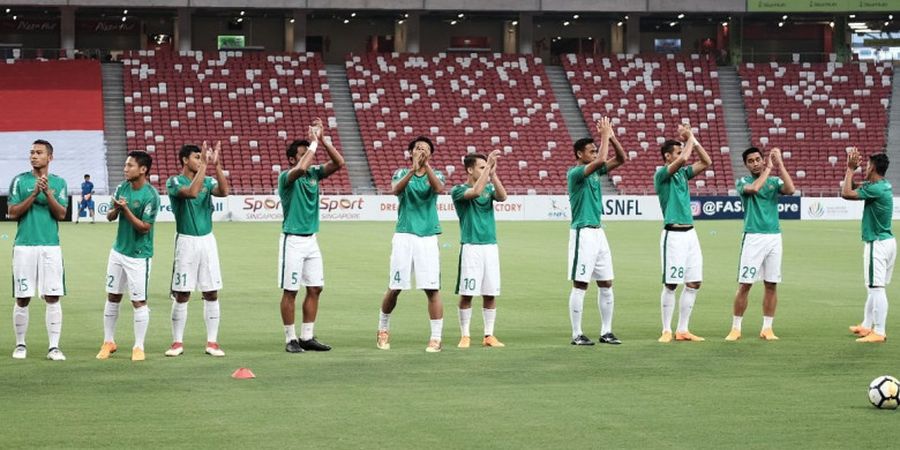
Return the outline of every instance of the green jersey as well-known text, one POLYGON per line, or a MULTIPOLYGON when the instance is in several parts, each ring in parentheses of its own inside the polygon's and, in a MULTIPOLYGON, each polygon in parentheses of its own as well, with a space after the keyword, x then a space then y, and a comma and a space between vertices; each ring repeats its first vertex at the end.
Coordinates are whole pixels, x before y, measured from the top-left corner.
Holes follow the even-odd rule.
POLYGON ((282 231, 286 234, 305 235, 316 234, 319 230, 319 181, 324 178, 323 166, 315 165, 308 168, 305 173, 292 183, 288 183, 288 175, 289 171, 285 171, 280 174, 278 181, 278 190, 282 205, 283 213, 282 231))
POLYGON ((691 210, 688 180, 695 176, 692 166, 688 165, 681 168, 670 176, 666 165, 657 170, 654 176, 654 186, 658 196, 665 224, 680 224, 684 225, 693 224, 693 216, 691 210))
POLYGON ((567 171, 567 189, 569 198, 571 214, 571 228, 576 229, 587 227, 597 227, 601 225, 602 205, 602 197, 600 176, 608 172, 607 166, 604 162, 600 168, 589 175, 585 175, 586 164, 572 167, 567 171))
MULTIPOLYGON (((58 222, 51 213, 46 193, 40 192, 37 196, 28 210, 19 218, 14 245, 19 246, 59 246, 58 222)), ((38 179, 31 171, 20 174, 13 178, 10 186, 8 204, 12 205, 19 204, 29 197, 35 189, 38 179)), ((49 189, 53 191, 53 195, 64 208, 68 205, 67 185, 64 179, 53 174, 48 174, 47 177, 49 189)))
MULTIPOLYGON (((147 181, 139 190, 133 190, 131 183, 126 180, 118 186, 113 197, 113 203, 115 199, 124 198, 127 202, 127 208, 140 220, 149 224, 154 224, 160 205, 160 199, 157 190, 147 181)), ((119 215, 117 236, 113 249, 123 255, 134 258, 151 258, 153 254, 153 244, 154 226, 146 233, 139 233, 127 219, 123 217, 124 213, 120 211, 119 215)), ((115 203, 110 206, 112 208, 115 203)))
POLYGON ((488 183, 479 197, 468 199, 464 199, 465 192, 473 186, 467 184, 457 185, 452 189, 451 194, 460 224, 462 244, 497 244, 493 202, 495 190, 493 184, 488 183))
POLYGON ((865 182, 856 191, 860 200, 865 200, 861 227, 862 231, 862 240, 868 242, 892 238, 892 225, 893 203, 892 184, 883 178, 875 182, 865 182))
MULTIPOLYGON (((437 203, 438 193, 433 190, 426 174, 422 175, 413 175, 405 189, 397 195, 399 206, 398 219, 395 230, 398 233, 408 233, 423 237, 436 235, 442 232, 437 212, 437 203)), ((403 168, 395 171, 391 183, 396 183, 409 173, 409 169, 403 168)), ((445 179, 440 171, 434 170, 435 176, 443 183, 445 179)))
POLYGON ((757 179, 751 176, 747 176, 736 180, 736 187, 742 202, 744 213, 744 233, 777 234, 781 232, 778 211, 778 199, 784 182, 778 177, 768 177, 762 186, 756 194, 746 194, 744 190, 745 186, 752 185, 757 179))
POLYGON ((212 215, 213 209, 212 192, 219 183, 212 177, 206 176, 203 181, 203 185, 196 198, 189 198, 179 197, 178 193, 181 189, 189 187, 192 180, 182 174, 170 177, 167 181, 166 186, 176 224, 176 233, 193 236, 203 236, 212 233, 212 215))

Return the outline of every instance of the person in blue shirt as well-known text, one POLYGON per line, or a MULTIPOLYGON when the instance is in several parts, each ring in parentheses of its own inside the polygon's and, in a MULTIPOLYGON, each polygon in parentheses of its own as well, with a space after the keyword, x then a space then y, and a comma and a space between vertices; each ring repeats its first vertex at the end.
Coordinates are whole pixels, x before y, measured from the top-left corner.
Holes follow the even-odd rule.
POLYGON ((82 212, 86 209, 89 211, 91 219, 91 223, 95 223, 95 207, 93 198, 94 190, 94 185, 90 180, 90 174, 84 174, 84 181, 81 185, 81 200, 78 213, 76 217, 76 223, 78 223, 82 215, 82 212))

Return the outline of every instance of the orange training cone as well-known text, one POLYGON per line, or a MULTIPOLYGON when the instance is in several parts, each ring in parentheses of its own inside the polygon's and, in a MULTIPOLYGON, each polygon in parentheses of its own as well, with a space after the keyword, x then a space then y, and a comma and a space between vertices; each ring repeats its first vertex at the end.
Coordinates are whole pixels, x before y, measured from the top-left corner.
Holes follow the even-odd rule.
POLYGON ((235 379, 251 379, 255 378, 254 373, 248 368, 239 368, 232 373, 231 377, 235 379))

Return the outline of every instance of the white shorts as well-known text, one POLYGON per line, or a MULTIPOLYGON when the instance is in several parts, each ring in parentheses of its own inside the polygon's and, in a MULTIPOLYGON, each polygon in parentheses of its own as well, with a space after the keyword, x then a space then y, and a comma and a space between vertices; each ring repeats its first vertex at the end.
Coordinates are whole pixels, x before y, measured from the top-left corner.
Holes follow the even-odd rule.
POLYGON ((738 269, 738 283, 747 284, 752 284, 762 278, 765 282, 780 283, 782 279, 781 269, 782 263, 782 237, 780 233, 774 234, 744 233, 741 246, 740 261, 738 269))
POLYGON ((662 277, 663 284, 682 284, 688 282, 702 282, 702 274, 703 258, 696 230, 692 229, 685 231, 677 231, 663 230, 661 234, 660 245, 663 276, 662 277))
POLYGON ((467 296, 500 296, 500 272, 498 244, 462 244, 460 252, 456 292, 457 294, 467 296))
POLYGON ((285 291, 299 291, 301 286, 312 287, 324 287, 324 272, 322 256, 317 241, 316 235, 307 236, 289 235, 282 233, 279 249, 279 286, 285 291))
POLYGON ((440 290, 440 256, 437 235, 423 237, 407 233, 394 233, 392 240, 392 248, 390 260, 389 290, 411 290, 411 277, 414 270, 417 289, 440 290))
POLYGON ((29 298, 35 295, 36 289, 39 296, 65 296, 65 279, 64 266, 60 246, 13 246, 13 297, 18 298, 29 298))
POLYGON ((112 249, 109 255, 106 280, 106 293, 119 295, 124 294, 127 287, 132 302, 146 301, 147 297, 149 280, 152 264, 151 258, 135 258, 126 256, 112 249))
POLYGON ((868 287, 885 287, 890 284, 896 257, 896 240, 893 238, 883 240, 867 242, 864 243, 864 272, 865 282, 868 287))
POLYGON ((216 240, 212 234, 201 236, 193 236, 181 234, 177 234, 175 240, 175 253, 174 257, 171 290, 177 292, 191 292, 198 288, 202 292, 218 291, 223 287, 216 240))
POLYGON ((569 280, 581 282, 590 282, 591 280, 608 281, 613 279, 614 275, 610 248, 603 229, 585 227, 574 230, 570 229, 568 249, 568 264, 567 271, 569 280))

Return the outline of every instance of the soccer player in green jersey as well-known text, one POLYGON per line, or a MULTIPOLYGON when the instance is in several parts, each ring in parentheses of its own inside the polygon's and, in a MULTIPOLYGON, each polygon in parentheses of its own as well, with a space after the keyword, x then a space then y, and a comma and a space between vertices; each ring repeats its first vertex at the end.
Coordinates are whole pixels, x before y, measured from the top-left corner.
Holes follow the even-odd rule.
POLYGON ((13 251, 13 294, 16 299, 13 312, 16 346, 12 355, 16 359, 24 359, 27 355, 25 339, 29 321, 29 303, 35 292, 46 301, 45 319, 49 341, 48 359, 56 361, 66 360, 59 346, 62 322, 62 310, 59 300, 65 293, 64 268, 58 232, 58 221, 64 220, 68 202, 67 185, 64 179, 49 172, 49 165, 53 158, 53 146, 45 140, 35 140, 31 147, 30 153, 31 171, 22 173, 13 178, 10 186, 8 214, 9 218, 18 222, 13 251))
POLYGON ((870 156, 865 171, 865 182, 854 189, 852 175, 859 166, 860 154, 856 148, 852 148, 848 154, 847 169, 841 191, 842 198, 849 200, 861 200, 865 202, 861 226, 864 249, 864 277, 868 292, 864 312, 864 318, 861 324, 850 327, 850 331, 859 336, 856 342, 875 343, 882 343, 886 341, 886 322, 888 310, 888 301, 885 288, 890 283, 896 257, 896 242, 892 232, 893 198, 892 185, 885 177, 890 161, 885 153, 877 153, 870 156))
POLYGON ((689 124, 683 122, 678 129, 680 141, 666 140, 661 147, 661 154, 665 164, 657 170, 654 176, 654 184, 664 218, 664 228, 661 234, 660 245, 663 274, 662 278, 663 286, 661 297, 662 334, 658 341, 664 343, 672 342, 671 322, 675 305, 675 291, 678 284, 685 284, 680 298, 679 319, 674 339, 681 341, 704 341, 701 337, 693 335, 688 328, 689 320, 702 279, 702 267, 703 261, 699 240, 693 225, 688 181, 711 165, 711 160, 707 152, 694 136, 689 124), (688 164, 695 149, 700 159, 692 164, 688 164))
POLYGON ((744 213, 744 231, 741 243, 740 260, 738 268, 738 287, 733 306, 733 321, 732 328, 725 341, 735 341, 740 339, 742 319, 748 304, 748 296, 753 284, 761 278, 764 282, 763 313, 763 322, 760 338, 767 340, 778 340, 773 331, 773 323, 777 302, 777 283, 781 283, 782 249, 782 239, 778 213, 778 199, 780 195, 792 195, 795 190, 793 181, 784 165, 780 149, 774 147, 765 159, 758 148, 750 147, 742 153, 744 165, 752 175, 736 180, 736 188, 741 197, 744 213), (772 170, 777 168, 779 176, 770 176, 772 170))
POLYGON ((171 287, 174 297, 171 314, 173 342, 164 355, 174 357, 184 353, 183 338, 188 312, 187 307, 191 292, 198 288, 202 292, 207 336, 205 352, 210 355, 220 357, 226 355, 218 344, 217 338, 220 319, 218 292, 222 287, 222 280, 216 240, 212 232, 213 197, 227 197, 229 189, 229 183, 224 171, 220 154, 222 144, 217 141, 213 152, 204 140, 201 148, 194 145, 183 145, 179 152, 179 159, 183 167, 182 173, 168 178, 166 186, 176 223, 175 251, 171 287), (206 176, 208 164, 215 166, 215 177, 206 176))
POLYGON ((585 294, 591 280, 596 280, 598 288, 598 303, 601 319, 600 343, 617 345, 622 343, 611 330, 614 307, 614 297, 612 286, 614 276, 610 246, 601 225, 601 219, 603 207, 600 176, 622 165, 626 161, 625 151, 613 134, 610 119, 605 117, 595 124, 601 139, 599 149, 591 138, 580 139, 574 143, 574 154, 578 163, 567 171, 567 183, 571 214, 571 221, 568 248, 568 279, 574 283, 569 298, 569 308, 572 331, 572 345, 594 345, 593 341, 586 337, 582 330, 582 316, 585 294), (610 144, 614 147, 615 158, 607 160, 610 144))
POLYGON ((102 360, 107 359, 118 349, 115 340, 115 330, 123 293, 128 291, 134 311, 133 324, 135 339, 131 357, 132 361, 145 361, 144 341, 149 324, 150 312, 147 302, 148 287, 153 251, 153 229, 160 205, 159 193, 149 182, 149 174, 152 164, 152 157, 144 151, 133 151, 128 154, 124 168, 125 181, 117 187, 106 218, 111 222, 119 218, 116 240, 109 254, 106 281, 107 300, 104 310, 104 341, 96 357, 102 360))
POLYGON ((280 307, 285 336, 285 352, 300 353, 306 351, 329 351, 331 347, 318 341, 314 335, 314 326, 318 310, 319 298, 324 286, 324 275, 323 260, 317 241, 317 234, 319 230, 319 206, 320 182, 344 166, 344 159, 324 133, 324 128, 321 120, 317 119, 309 130, 309 141, 295 141, 287 148, 286 155, 292 168, 281 173, 278 179, 278 190, 283 210, 283 220, 279 251, 279 283, 283 292, 280 307), (295 328, 295 309, 296 297, 301 285, 307 287, 302 309, 302 322, 299 340, 295 328), (330 160, 323 165, 313 165, 316 151, 320 145, 324 146, 330 160))
POLYGON ((494 327, 496 316, 496 305, 495 298, 500 295, 500 269, 494 212, 494 201, 503 202, 507 197, 506 191, 496 172, 500 151, 496 150, 486 157, 481 154, 468 154, 463 160, 468 176, 467 183, 456 186, 452 189, 451 194, 459 220, 461 232, 461 245, 458 270, 456 293, 460 295, 459 306, 459 317, 461 332, 458 348, 470 348, 470 329, 472 296, 483 295, 484 337, 481 344, 486 347, 505 347, 494 335, 494 327))
POLYGON ((425 291, 430 319, 431 335, 426 351, 431 353, 440 352, 442 348, 443 307, 440 297, 440 258, 437 235, 441 233, 437 210, 437 197, 444 189, 444 175, 439 171, 433 170, 429 162, 435 148, 429 138, 420 136, 409 143, 408 148, 411 159, 411 167, 396 170, 392 178, 392 193, 398 197, 399 206, 398 219, 392 241, 389 278, 389 287, 384 296, 380 311, 376 347, 383 350, 390 350, 389 335, 390 315, 396 306, 400 291, 411 289, 411 276, 414 269, 417 288, 425 291))

